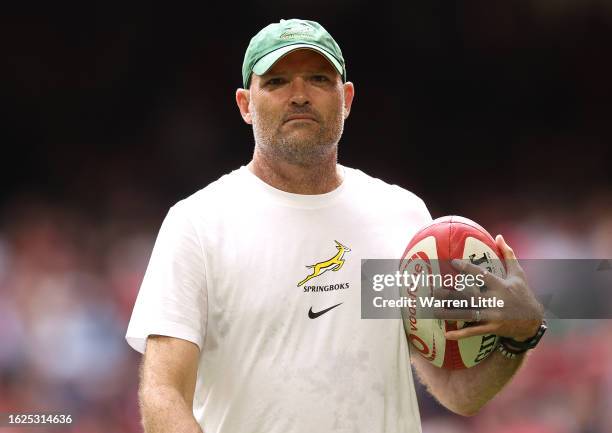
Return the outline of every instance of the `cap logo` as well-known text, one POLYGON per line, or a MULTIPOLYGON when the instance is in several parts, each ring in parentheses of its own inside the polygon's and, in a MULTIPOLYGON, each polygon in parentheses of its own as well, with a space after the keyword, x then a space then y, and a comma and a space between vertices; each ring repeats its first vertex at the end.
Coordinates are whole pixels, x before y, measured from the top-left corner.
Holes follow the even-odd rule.
POLYGON ((292 26, 286 30, 280 35, 280 39, 290 40, 299 39, 315 39, 314 35, 312 35, 315 29, 307 24, 299 23, 292 26))

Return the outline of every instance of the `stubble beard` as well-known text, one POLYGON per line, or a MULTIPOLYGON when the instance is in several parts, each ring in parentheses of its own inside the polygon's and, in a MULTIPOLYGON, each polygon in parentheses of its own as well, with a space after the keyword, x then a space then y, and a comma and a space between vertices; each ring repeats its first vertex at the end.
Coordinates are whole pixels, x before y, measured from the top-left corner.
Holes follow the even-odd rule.
MULTIPOLYGON (((327 122, 321 120, 318 124, 318 130, 307 134, 300 131, 285 133, 280 131, 282 124, 275 126, 273 121, 264 115, 253 113, 253 129, 256 147, 268 158, 272 160, 281 160, 287 163, 305 167, 317 165, 331 156, 337 154, 338 144, 343 132, 344 120, 342 109, 327 122)), ((317 129, 309 126, 304 128, 317 129)))

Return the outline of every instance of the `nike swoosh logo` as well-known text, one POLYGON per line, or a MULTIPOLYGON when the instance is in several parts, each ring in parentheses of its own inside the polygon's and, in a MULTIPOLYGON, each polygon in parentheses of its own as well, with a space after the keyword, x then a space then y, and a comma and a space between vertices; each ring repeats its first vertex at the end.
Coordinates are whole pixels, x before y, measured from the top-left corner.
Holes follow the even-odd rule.
POLYGON ((339 304, 334 305, 326 309, 322 310, 318 312, 313 312, 311 307, 308 312, 308 316, 310 319, 314 319, 322 315, 336 307, 337 307, 343 303, 339 303, 339 304))

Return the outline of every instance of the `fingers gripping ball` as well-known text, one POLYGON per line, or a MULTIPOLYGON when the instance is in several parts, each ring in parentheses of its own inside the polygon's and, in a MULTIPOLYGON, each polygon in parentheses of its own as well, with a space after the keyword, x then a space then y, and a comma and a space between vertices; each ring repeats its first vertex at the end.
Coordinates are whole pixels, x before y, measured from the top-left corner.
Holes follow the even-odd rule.
MULTIPOLYGON (((486 269, 495 275, 505 279, 506 271, 501 260, 503 256, 490 234, 478 224, 466 218, 455 216, 447 216, 436 219, 415 234, 406 249, 400 265, 400 272, 439 274, 457 273, 447 265, 453 259, 467 260, 486 269)), ((497 346, 498 337, 492 334, 469 337, 455 341, 445 339, 444 332, 468 327, 470 322, 419 318, 419 302, 415 308, 403 308, 402 313, 405 331, 409 341, 417 351, 435 366, 450 369, 462 369, 476 365, 486 358, 497 346)), ((440 289, 434 285, 418 286, 411 294, 408 287, 401 287, 401 297, 432 296, 434 290, 440 289)), ((430 281, 441 281, 434 278, 430 281)))

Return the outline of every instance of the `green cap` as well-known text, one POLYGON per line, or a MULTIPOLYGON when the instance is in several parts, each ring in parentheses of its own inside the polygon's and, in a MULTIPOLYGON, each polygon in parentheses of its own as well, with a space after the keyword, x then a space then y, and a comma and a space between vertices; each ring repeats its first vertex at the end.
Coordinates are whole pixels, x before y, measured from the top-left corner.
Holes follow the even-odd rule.
POLYGON ((318 23, 313 21, 297 19, 289 19, 268 25, 253 37, 250 42, 245 54, 242 70, 244 89, 249 87, 252 72, 258 75, 263 75, 282 57, 292 51, 299 49, 312 49, 324 56, 335 68, 342 77, 344 83, 346 79, 346 68, 340 47, 327 31, 318 23))

